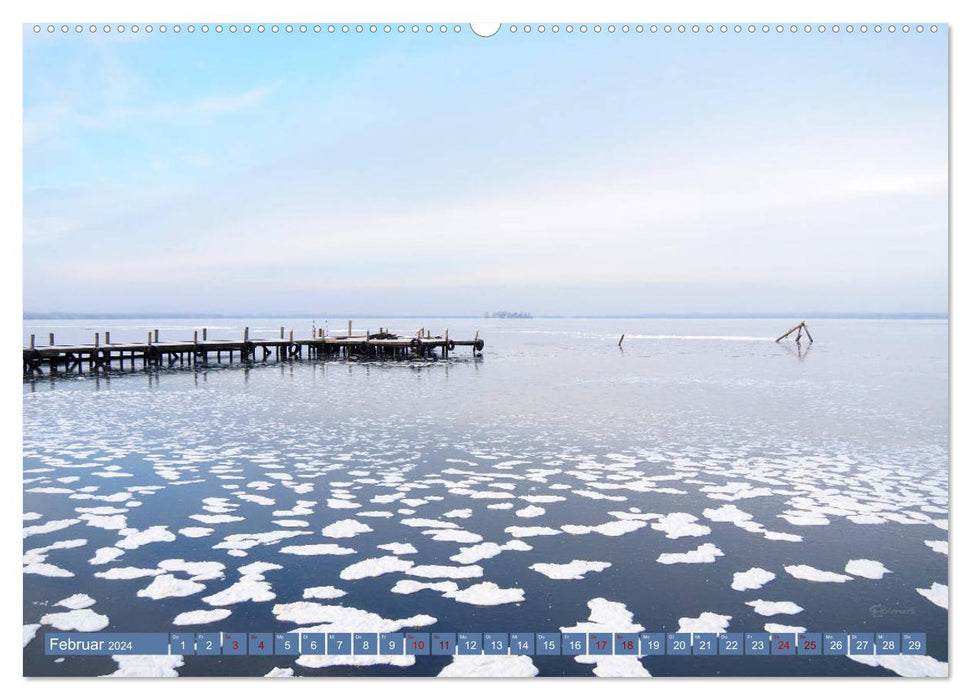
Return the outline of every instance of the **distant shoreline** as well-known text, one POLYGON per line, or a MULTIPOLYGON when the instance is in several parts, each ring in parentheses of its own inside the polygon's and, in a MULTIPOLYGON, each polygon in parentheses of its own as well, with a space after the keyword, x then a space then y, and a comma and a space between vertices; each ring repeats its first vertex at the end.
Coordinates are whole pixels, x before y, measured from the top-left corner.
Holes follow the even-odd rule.
MULTIPOLYGON (((414 314, 308 313, 266 313, 240 314, 157 312, 153 313, 117 313, 23 312, 23 320, 76 320, 169 319, 241 319, 264 318, 375 319, 416 319, 432 318, 455 319, 483 319, 482 314, 414 314)), ((949 320, 949 313, 809 312, 769 312, 765 313, 659 313, 637 314, 580 314, 576 315, 560 314, 534 314, 531 320, 542 319, 801 319, 892 320, 949 320)), ((507 319, 510 324, 530 320, 513 318, 507 319)))

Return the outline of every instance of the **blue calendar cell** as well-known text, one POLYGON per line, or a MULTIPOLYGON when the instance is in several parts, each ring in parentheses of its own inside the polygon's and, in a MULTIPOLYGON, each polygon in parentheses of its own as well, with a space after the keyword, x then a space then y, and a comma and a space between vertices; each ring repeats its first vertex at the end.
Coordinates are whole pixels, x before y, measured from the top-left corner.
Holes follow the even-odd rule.
POLYGON ((483 633, 483 647, 485 655, 504 655, 508 654, 509 641, 508 637, 508 633, 483 633))
POLYGON ((407 633, 405 637, 406 653, 410 655, 430 655, 430 633, 407 633))
POLYGON ((326 653, 326 635, 322 633, 301 633, 301 653, 308 655, 322 655, 326 653))
POLYGON ((327 655, 350 655, 352 652, 351 637, 351 633, 327 633, 327 655))
POLYGON ((299 655, 299 635, 295 633, 274 633, 274 653, 280 656, 295 655, 299 655))
POLYGON ((769 648, 769 633, 745 633, 745 655, 767 655, 770 653, 769 648))
POLYGON ((404 654, 405 642, 403 633, 380 633, 378 638, 380 655, 400 655, 404 654))
POLYGON ((696 656, 710 656, 717 655, 718 651, 718 635, 713 633, 692 633, 692 653, 696 656))
POLYGON ((376 655, 378 651, 377 633, 353 633, 353 655, 376 655))
POLYGON ((796 633, 770 633, 770 654, 776 656, 788 656, 796 654, 796 633))
POLYGON ((668 633, 666 636, 666 651, 667 655, 691 655, 691 633, 668 633))
POLYGON ((537 655, 561 655, 561 633, 537 633, 535 646, 537 655))
POLYGON ((878 655, 896 655, 900 654, 900 633, 875 633, 874 640, 875 653, 878 655))
POLYGON ((196 633, 195 637, 196 645, 196 655, 217 655, 221 654, 221 635, 217 632, 212 632, 208 633, 196 633))
POLYGON ((248 655, 273 655, 273 638, 271 633, 248 633, 248 655))
POLYGON ((926 637, 926 633, 903 633, 901 636, 901 653, 907 655, 923 655, 927 654, 926 637))
POLYGON ((510 633, 509 638, 509 643, 510 653, 516 655, 533 655, 535 652, 535 635, 532 633, 521 633, 510 633))
POLYGON ((247 655, 247 642, 245 633, 234 633, 223 633, 222 642, 222 651, 223 655, 247 655))
POLYGON ((431 655, 450 656, 455 654, 456 646, 456 635, 453 633, 447 633, 433 632, 431 635, 431 655))
POLYGON ((611 655, 613 652, 613 635, 610 633, 588 633, 588 653, 592 655, 611 655))
POLYGON ((816 656, 822 654, 822 635, 819 633, 812 633, 805 632, 797 634, 797 655, 804 656, 816 656))
POLYGON ((855 655, 870 655, 874 654, 874 637, 873 633, 851 633, 849 636, 849 653, 855 655))
POLYGON ((644 632, 640 634, 640 654, 647 656, 663 656, 665 653, 665 637, 664 633, 658 632, 644 632))
POLYGON ((170 633, 169 638, 169 646, 170 654, 179 655, 195 655, 195 635, 191 633, 170 633))
POLYGON ((583 655, 587 653, 587 637, 586 633, 562 633, 562 651, 563 655, 583 655))
POLYGON ((740 656, 744 654, 744 638, 742 633, 724 633, 719 635, 719 655, 724 656, 740 656))
POLYGON ((616 655, 637 655, 639 652, 639 635, 636 633, 616 633, 614 636, 614 648, 613 653, 616 655))
POLYGON ((846 655, 848 652, 848 635, 845 633, 823 633, 823 655, 846 655))
POLYGON ((482 655, 482 633, 474 633, 458 632, 456 642, 457 654, 462 655, 482 655))

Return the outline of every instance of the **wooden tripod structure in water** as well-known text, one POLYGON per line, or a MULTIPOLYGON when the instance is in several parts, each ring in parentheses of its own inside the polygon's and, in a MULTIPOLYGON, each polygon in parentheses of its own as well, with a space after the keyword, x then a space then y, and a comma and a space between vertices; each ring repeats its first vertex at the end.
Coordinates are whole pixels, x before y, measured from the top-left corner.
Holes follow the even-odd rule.
POLYGON ((814 342, 807 325, 804 320, 798 324, 789 329, 789 330, 775 340, 776 344, 788 337, 794 332, 798 331, 796 338, 797 343, 801 342, 803 331, 808 338, 810 343, 814 342))

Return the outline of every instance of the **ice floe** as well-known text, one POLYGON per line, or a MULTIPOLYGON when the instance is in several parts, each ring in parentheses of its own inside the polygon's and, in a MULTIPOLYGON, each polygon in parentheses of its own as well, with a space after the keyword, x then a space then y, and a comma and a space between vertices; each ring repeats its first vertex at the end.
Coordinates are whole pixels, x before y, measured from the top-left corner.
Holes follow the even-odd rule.
POLYGON ((823 570, 807 565, 789 565, 785 567, 785 571, 795 578, 815 582, 845 582, 851 580, 851 576, 823 570))
POLYGON ((679 618, 679 633, 716 633, 720 634, 726 632, 730 623, 732 616, 709 612, 703 612, 696 618, 685 617, 679 618))
POLYGON ((78 593, 61 600, 56 603, 58 606, 70 609, 81 609, 90 607, 96 603, 95 599, 85 594, 78 593))
POLYGON ((737 591, 741 591, 759 589, 765 584, 775 579, 775 574, 759 567, 754 567, 746 571, 734 573, 731 588, 737 591))
POLYGON ((571 579, 576 580, 583 579, 587 573, 604 571, 612 565, 608 562, 576 560, 575 559, 565 564, 545 563, 533 563, 529 568, 551 579, 571 579))
POLYGON ((181 579, 169 574, 162 574, 154 578, 151 584, 137 592, 137 596, 150 598, 155 600, 172 597, 184 597, 193 595, 205 589, 205 585, 196 581, 181 579))
POLYGON ((656 559, 659 563, 668 565, 683 563, 688 564, 713 563, 717 557, 725 555, 718 547, 710 543, 704 543, 694 550, 682 553, 663 553, 656 559))
POLYGON ((343 597, 347 592, 332 586, 318 586, 304 589, 302 598, 307 599, 333 599, 343 597))
POLYGON ((948 663, 933 658, 925 655, 874 655, 848 655, 847 658, 853 661, 873 667, 882 667, 904 677, 948 677, 948 663))
POLYGON ((322 544, 292 545, 285 546, 280 549, 281 553, 303 556, 338 555, 347 555, 356 553, 356 550, 330 543, 322 544))
POLYGON ((481 606, 491 606, 521 602, 525 599, 523 589, 515 588, 504 589, 491 582, 483 582, 459 590, 445 593, 444 597, 453 599, 460 602, 481 606))
POLYGON ((928 588, 917 588, 916 591, 925 598, 941 608, 948 609, 948 586, 935 582, 928 588))
POLYGON ((662 516, 655 522, 650 524, 653 529, 665 532, 667 538, 674 539, 685 537, 696 537, 710 534, 711 530, 708 526, 698 524, 696 517, 687 513, 677 512, 662 516))
POLYGON ((467 678, 494 677, 498 678, 529 677, 538 675, 539 671, 529 656, 516 655, 504 656, 485 656, 457 655, 452 657, 452 661, 439 672, 439 677, 467 678))
POLYGON ((109 625, 109 618, 105 615, 99 614, 88 608, 83 608, 66 612, 48 613, 41 617, 40 621, 41 625, 49 625, 60 631, 95 632, 103 629, 109 625))
POLYGON ((141 678, 154 677, 178 677, 176 669, 184 665, 183 656, 179 655, 164 656, 160 655, 118 655, 110 657, 118 664, 118 669, 108 676, 141 678))
POLYGON ((418 551, 411 543, 390 542, 385 544, 377 545, 377 548, 386 550, 391 552, 395 555, 401 555, 416 554, 418 551))
POLYGON ((339 577, 343 580, 355 580, 380 576, 388 573, 399 572, 406 572, 414 566, 414 561, 400 559, 395 556, 383 556, 375 558, 369 558, 351 565, 341 571, 339 577))
POLYGON ((759 599, 745 603, 753 608, 755 613, 764 616, 771 616, 781 614, 796 614, 803 611, 802 607, 790 601, 769 601, 759 599))
POLYGON ((879 561, 864 559, 856 559, 848 561, 844 570, 851 575, 869 579, 882 579, 885 573, 893 573, 888 569, 879 561))
POLYGON ((22 626, 23 642, 23 647, 26 647, 35 637, 38 630, 41 626, 40 624, 25 624, 22 626))
POLYGON ((231 615, 230 609, 210 609, 208 610, 194 610, 181 613, 176 616, 173 622, 174 625, 182 626, 193 625, 202 625, 223 620, 231 615))
POLYGON ((323 528, 322 533, 323 536, 333 538, 351 538, 364 533, 371 532, 374 530, 369 526, 354 519, 346 519, 337 521, 323 528))

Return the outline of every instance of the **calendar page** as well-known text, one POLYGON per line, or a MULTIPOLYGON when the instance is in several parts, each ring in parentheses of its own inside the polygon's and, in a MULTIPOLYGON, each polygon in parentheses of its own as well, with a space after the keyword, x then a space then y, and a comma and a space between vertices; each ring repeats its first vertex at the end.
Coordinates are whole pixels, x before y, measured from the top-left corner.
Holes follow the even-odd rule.
POLYGON ((36 21, 23 24, 23 389, 22 393, 23 675, 33 677, 878 677, 940 677, 949 675, 948 24, 928 22, 453 22, 245 22, 229 17, 211 22, 36 21))

